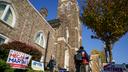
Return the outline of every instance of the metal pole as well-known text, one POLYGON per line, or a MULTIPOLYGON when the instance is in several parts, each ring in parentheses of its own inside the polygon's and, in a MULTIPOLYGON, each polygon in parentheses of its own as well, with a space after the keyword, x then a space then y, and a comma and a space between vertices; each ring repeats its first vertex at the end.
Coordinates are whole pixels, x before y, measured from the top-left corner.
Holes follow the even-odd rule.
POLYGON ((47 37, 47 42, 45 51, 44 62, 44 67, 46 70, 46 61, 48 49, 49 38, 50 32, 49 30, 47 37))

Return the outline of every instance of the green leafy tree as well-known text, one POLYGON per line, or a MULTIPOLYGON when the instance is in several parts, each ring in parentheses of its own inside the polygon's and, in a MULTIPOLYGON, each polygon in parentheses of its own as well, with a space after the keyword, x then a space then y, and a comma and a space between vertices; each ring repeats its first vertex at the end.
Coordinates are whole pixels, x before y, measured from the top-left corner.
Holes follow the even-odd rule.
POLYGON ((113 61, 112 60, 112 47, 116 41, 118 41, 123 35, 127 33, 128 29, 128 1, 126 0, 87 0, 84 4, 83 2, 82 9, 83 9, 82 18, 81 18, 83 22, 88 28, 92 30, 93 33, 94 31, 94 35, 90 36, 93 38, 99 39, 99 40, 103 41, 104 45, 105 43, 105 48, 104 48, 107 55, 107 51, 109 54, 109 62, 113 61))

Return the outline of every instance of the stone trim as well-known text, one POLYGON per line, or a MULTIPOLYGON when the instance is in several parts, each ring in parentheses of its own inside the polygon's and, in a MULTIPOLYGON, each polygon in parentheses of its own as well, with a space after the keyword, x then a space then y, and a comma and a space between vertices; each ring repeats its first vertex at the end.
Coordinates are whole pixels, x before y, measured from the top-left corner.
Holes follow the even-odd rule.
POLYGON ((37 13, 38 15, 39 13, 39 15, 45 22, 53 31, 55 31, 52 27, 46 20, 40 13, 32 4, 29 0, 27 0, 30 5, 37 13))
POLYGON ((64 37, 60 37, 56 40, 58 41, 62 41, 66 42, 65 38, 64 37))

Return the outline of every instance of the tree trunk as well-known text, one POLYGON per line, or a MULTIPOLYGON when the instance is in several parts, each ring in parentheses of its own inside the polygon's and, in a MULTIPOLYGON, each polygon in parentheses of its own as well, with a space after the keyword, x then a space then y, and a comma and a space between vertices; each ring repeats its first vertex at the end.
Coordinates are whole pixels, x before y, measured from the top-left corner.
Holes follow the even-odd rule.
POLYGON ((112 48, 111 43, 108 48, 109 54, 109 62, 112 62, 112 58, 113 60, 112 55, 112 48))
POLYGON ((110 42, 106 42, 106 46, 107 50, 109 53, 109 62, 112 62, 112 44, 110 42))
POLYGON ((105 59, 107 64, 108 62, 107 57, 108 59, 107 50, 108 49, 104 48, 105 54, 105 59))

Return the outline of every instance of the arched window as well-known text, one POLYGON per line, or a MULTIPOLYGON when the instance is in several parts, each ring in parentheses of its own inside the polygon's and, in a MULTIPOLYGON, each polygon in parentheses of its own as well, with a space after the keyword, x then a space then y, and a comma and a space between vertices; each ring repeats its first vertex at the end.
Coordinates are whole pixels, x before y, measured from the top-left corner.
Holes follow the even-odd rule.
POLYGON ((0 35, 0 45, 4 43, 7 43, 8 42, 8 38, 5 36, 1 34, 0 35))
POLYGON ((39 32, 36 34, 35 43, 36 43, 41 46, 45 48, 45 41, 44 37, 43 32, 39 32))
POLYGON ((14 14, 14 12, 10 4, 4 2, 0 2, 0 19, 7 24, 12 27, 14 26, 15 19, 14 14))

